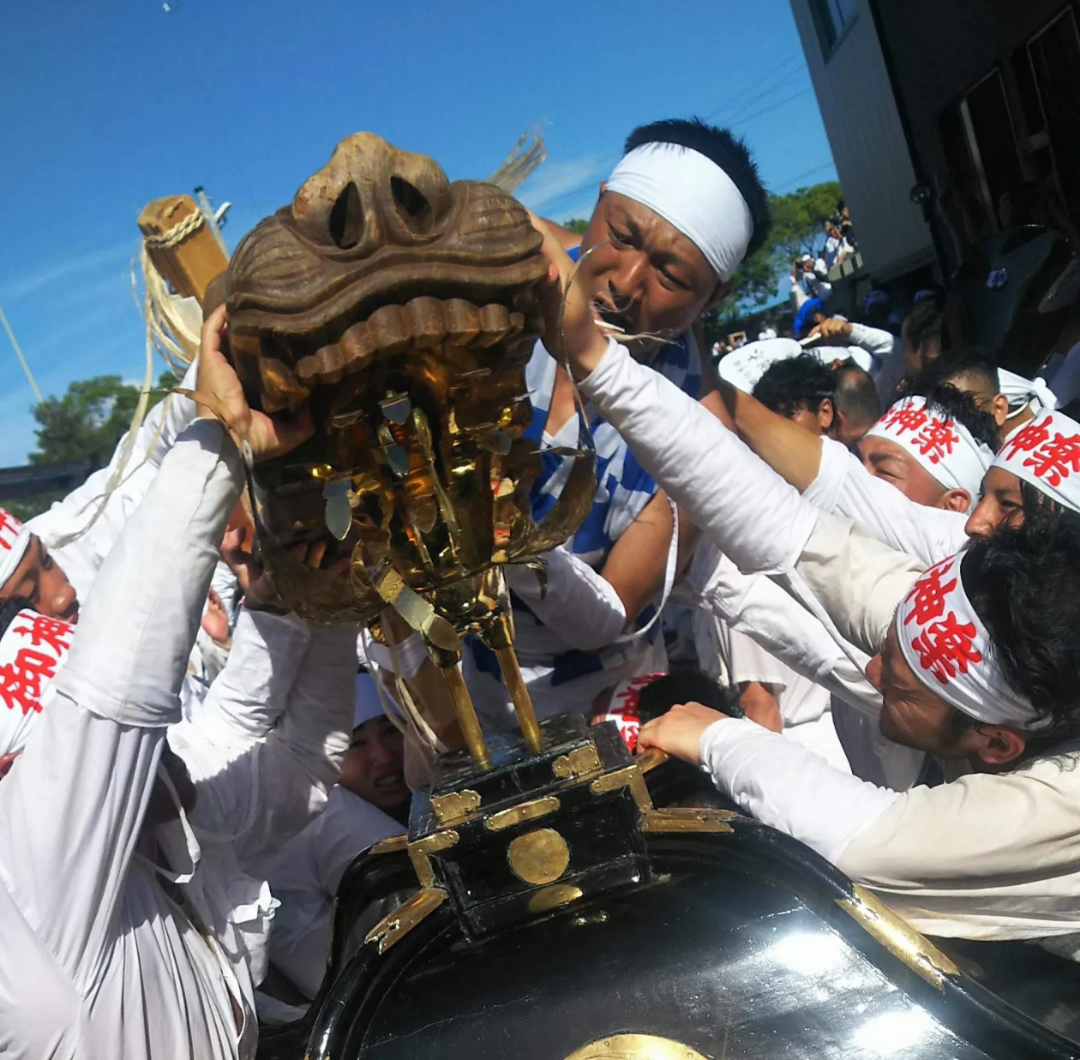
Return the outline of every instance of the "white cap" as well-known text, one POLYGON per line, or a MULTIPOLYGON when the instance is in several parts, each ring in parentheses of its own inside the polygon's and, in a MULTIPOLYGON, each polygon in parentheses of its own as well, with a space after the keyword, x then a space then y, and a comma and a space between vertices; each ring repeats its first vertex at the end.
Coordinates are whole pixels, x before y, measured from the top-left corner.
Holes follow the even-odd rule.
POLYGON ((356 695, 354 717, 354 730, 374 718, 384 716, 384 709, 373 677, 368 673, 357 673, 356 682, 356 695))

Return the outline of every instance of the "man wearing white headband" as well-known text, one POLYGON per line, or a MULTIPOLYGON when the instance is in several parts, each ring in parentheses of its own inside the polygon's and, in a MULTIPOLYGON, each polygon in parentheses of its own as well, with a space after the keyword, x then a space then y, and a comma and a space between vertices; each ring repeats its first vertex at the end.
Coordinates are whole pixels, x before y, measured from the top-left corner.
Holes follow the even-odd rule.
MULTIPOLYGON (((0 784, 0 1018, 0 1040, 12 1058, 98 1056, 252 1058, 258 1037, 253 988, 265 972, 269 923, 275 906, 262 873, 268 858, 312 819, 337 778, 353 714, 356 630, 347 626, 310 630, 294 616, 242 613, 230 662, 191 721, 180 718, 180 690, 224 529, 244 483, 240 452, 217 418, 205 409, 172 446, 147 496, 102 567, 69 654, 20 757, 0 784), (187 770, 162 768, 166 736, 187 770), (247 622, 265 635, 247 638, 247 622)), ((238 380, 219 349, 225 314, 219 311, 204 328, 198 389, 215 394, 225 421, 257 459, 287 452, 307 436, 304 428, 277 424, 248 407, 238 380)))
POLYGON ((985 441, 977 441, 958 414, 951 414, 940 402, 914 396, 896 401, 858 445, 864 465, 874 476, 892 481, 909 499, 925 506, 964 513, 968 511, 977 495, 982 477, 992 460, 994 451, 985 441))
MULTIPOLYGON (((625 144, 626 153, 604 185, 580 248, 574 283, 594 314, 627 338, 635 352, 692 398, 716 404, 716 378, 693 330, 699 319, 732 290, 732 275, 744 257, 763 244, 769 227, 767 197, 747 148, 727 131, 696 121, 670 120, 635 129, 625 144)), ((650 602, 673 575, 675 554, 670 548, 674 522, 670 506, 612 426, 590 407, 585 410, 597 452, 598 486, 591 512, 565 548, 566 556, 552 561, 546 598, 532 570, 511 571, 510 579, 518 604, 515 617, 518 655, 538 714, 588 711, 599 693, 633 677, 667 668, 650 602)), ((526 436, 549 449, 578 446, 581 431, 572 383, 539 342, 526 374, 534 416, 526 436)), ((482 719, 489 726, 513 728, 514 714, 494 656, 477 642, 466 655, 466 676, 482 719)), ((556 502, 570 467, 570 459, 549 451, 531 494, 534 516, 541 519, 556 502)), ((688 540, 690 528, 683 522, 679 537, 688 540)))
MULTIPOLYGON (((965 937, 1055 939, 1071 953, 1080 943, 1080 776, 1057 757, 1080 729, 1076 698, 1080 677, 1080 528, 1064 521, 1003 529, 950 563, 933 570, 869 538, 848 520, 815 509, 748 450, 731 431, 600 332, 584 304, 570 299, 566 313, 565 350, 584 391, 619 428, 651 472, 719 548, 746 571, 773 572, 841 635, 874 657, 866 672, 883 692, 882 732, 915 747, 965 762, 975 771, 949 784, 897 793, 846 776, 792 741, 694 705, 677 709, 640 733, 641 746, 660 746, 692 761, 700 761, 744 808, 809 844, 857 880, 879 891, 921 930, 965 937)), ((549 241, 544 250, 558 267, 560 250, 549 241)), ((555 314, 559 299, 548 296, 546 312, 555 314)))
POLYGON ((981 497, 982 479, 992 461, 998 436, 995 418, 979 409, 972 396, 947 385, 932 388, 927 395, 899 400, 857 445, 857 455, 830 438, 808 440, 802 432, 752 399, 732 389, 724 393, 740 436, 769 466, 800 491, 816 507, 848 517, 877 539, 930 565, 958 551, 967 542, 966 522, 981 497))
POLYGON ((353 735, 342 765, 342 778, 331 794, 324 812, 282 849, 269 874, 272 893, 282 903, 275 916, 271 945, 271 962, 308 1001, 316 996, 326 969, 334 902, 342 877, 352 861, 375 842, 406 831, 410 794, 404 779, 404 750, 402 733, 386 715, 373 677, 365 672, 357 676, 353 735))
POLYGON ((1061 519, 1080 522, 1080 423, 1059 411, 1046 409, 1041 411, 1004 445, 984 478, 981 501, 966 524, 966 530, 971 537, 985 537, 1005 522, 1015 525, 1026 518, 1061 519))
POLYGON ((34 610, 51 618, 75 623, 78 616, 78 602, 75 590, 64 571, 55 561, 39 537, 7 510, 0 508, 0 600, 19 598, 25 600, 34 610))
POLYGON ((1040 409, 1057 407, 1057 399, 1041 378, 1031 381, 997 366, 991 357, 976 348, 965 348, 949 352, 930 364, 920 376, 920 383, 927 387, 947 383, 971 394, 979 408, 993 416, 998 425, 1001 445, 1026 425, 1040 409))

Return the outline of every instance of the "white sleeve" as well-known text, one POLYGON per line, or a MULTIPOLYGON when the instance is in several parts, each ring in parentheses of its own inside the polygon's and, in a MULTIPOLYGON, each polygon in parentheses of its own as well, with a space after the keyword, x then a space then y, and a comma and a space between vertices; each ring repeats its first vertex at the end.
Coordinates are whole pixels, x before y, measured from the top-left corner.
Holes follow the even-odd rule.
MULTIPOLYGON (((66 550, 76 549, 79 558, 92 572, 99 568, 126 524, 146 495, 165 456, 183 430, 196 418, 195 402, 178 394, 171 394, 148 412, 136 436, 132 451, 118 483, 98 517, 98 510, 129 437, 127 432, 117 444, 108 465, 94 473, 82 484, 29 523, 30 527, 51 550, 60 543, 67 542, 66 550)), ((182 386, 194 390, 196 369, 194 363, 185 375, 182 386)))
POLYGON ((791 668, 783 664, 772 654, 763 648, 745 633, 732 629, 730 633, 731 680, 736 685, 754 682, 770 685, 776 692, 786 688, 791 677, 791 668))
POLYGON ((1073 763, 1059 757, 1038 760, 1016 771, 999 774, 971 774, 932 788, 914 787, 851 841, 837 862, 843 872, 883 894, 886 900, 919 928, 937 934, 976 937, 1028 937, 1080 930, 1076 899, 1080 857, 1080 828, 1077 824, 1080 778, 1073 763))
POLYGON ((885 814, 900 796, 896 792, 876 786, 837 769, 801 744, 742 719, 725 719, 712 724, 702 735, 699 747, 702 765, 718 788, 728 793, 742 810, 757 819, 801 841, 836 865, 848 846, 885 814))
POLYGON ((897 607, 926 568, 925 564, 876 540, 847 518, 822 512, 793 570, 778 576, 799 599, 816 609, 813 613, 831 623, 840 643, 854 645, 870 657, 880 652, 897 607))
POLYGON ((220 690, 226 672, 211 686, 207 701, 182 732, 170 733, 170 742, 185 762, 199 793, 191 820, 208 839, 233 841, 239 864, 252 875, 264 874, 268 861, 290 839, 304 829, 325 805, 327 794, 337 781, 352 727, 355 706, 356 626, 310 627, 293 617, 269 622, 264 615, 258 637, 244 637, 237 666, 231 656, 226 670, 232 672, 220 690), (251 686, 247 685, 245 663, 250 664, 251 686))
POLYGON ((585 651, 596 651, 614 642, 622 633, 627 621, 624 605, 611 583, 581 559, 561 546, 547 553, 547 586, 543 591, 540 575, 521 565, 505 568, 508 585, 538 619, 565 642, 567 647, 585 651))
POLYGON ((333 792, 326 810, 311 826, 312 836, 310 847, 318 885, 328 902, 332 903, 346 869, 357 856, 382 839, 401 834, 406 830, 403 826, 381 810, 345 789, 338 787, 333 792))
POLYGON ((102 568, 96 591, 83 612, 68 660, 55 682, 56 691, 8 777, 0 785, 0 879, 28 923, 57 961, 82 986, 93 981, 104 955, 155 776, 166 726, 180 717, 179 693, 225 524, 239 494, 241 479, 238 453, 218 424, 201 419, 182 436, 148 495, 102 568))
POLYGON ((803 497, 819 508, 851 518, 872 536, 892 548, 915 557, 930 566, 957 553, 966 543, 966 515, 918 504, 907 497, 894 485, 871 474, 853 453, 836 440, 824 438, 818 476, 803 493, 803 497))
POLYGON ((887 360, 893 356, 902 358, 903 352, 903 344, 902 339, 885 330, 874 328, 863 324, 851 323, 850 341, 853 346, 857 346, 883 360, 887 360))
MULTIPOLYGON (((795 672, 821 685, 864 713, 876 717, 880 710, 880 695, 866 679, 863 672, 870 656, 849 644, 841 647, 830 631, 796 599, 767 576, 741 574, 727 558, 715 555, 712 569, 699 593, 697 605, 707 610, 732 631, 744 635, 795 672)), ((695 558, 696 572, 704 571, 705 554, 695 558)))
POLYGON ((847 519, 817 510, 753 453, 710 412, 657 373, 633 360, 625 348, 611 340, 607 353, 581 387, 609 423, 625 438, 641 464, 712 542, 744 572, 779 573, 790 590, 819 616, 832 620, 841 639, 872 655, 879 651, 895 608, 927 565, 876 542, 847 519))
POLYGON ((714 543, 744 571, 765 572, 788 569, 810 535, 818 512, 704 407, 650 368, 634 362, 626 348, 610 340, 607 354, 580 387, 607 421, 622 435, 643 467, 714 543))

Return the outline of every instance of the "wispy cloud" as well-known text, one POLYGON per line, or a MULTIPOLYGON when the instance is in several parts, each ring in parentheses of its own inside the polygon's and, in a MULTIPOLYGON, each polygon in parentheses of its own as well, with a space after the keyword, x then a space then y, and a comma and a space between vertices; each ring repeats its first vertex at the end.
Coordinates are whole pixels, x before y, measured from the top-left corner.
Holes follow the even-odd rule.
POLYGON ((559 204, 560 200, 573 196, 579 200, 590 185, 595 186, 607 176, 614 159, 610 156, 588 155, 576 160, 563 162, 545 163, 525 184, 519 198, 529 209, 540 210, 559 204))
POLYGON ((17 302, 63 284, 75 283, 100 273, 102 269, 112 265, 120 266, 137 251, 137 241, 127 240, 122 243, 50 263, 27 275, 22 275, 7 282, 0 282, 0 304, 17 302))

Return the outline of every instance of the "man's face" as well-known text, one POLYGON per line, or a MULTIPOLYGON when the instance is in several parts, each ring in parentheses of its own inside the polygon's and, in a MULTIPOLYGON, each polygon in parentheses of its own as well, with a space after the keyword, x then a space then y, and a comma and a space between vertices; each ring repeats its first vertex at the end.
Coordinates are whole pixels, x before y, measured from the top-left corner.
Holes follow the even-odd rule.
POLYGON ((891 483, 915 503, 930 507, 938 507, 946 491, 903 447, 887 439, 868 435, 858 443, 858 450, 864 466, 873 475, 891 483))
POLYGON ((354 730, 350 747, 344 758, 340 783, 344 787, 366 801, 387 812, 397 810, 411 795, 404 777, 404 746, 402 733, 386 717, 375 717, 354 730))
POLYGON ((980 500, 967 521, 965 531, 969 537, 978 538, 988 537, 1001 525, 1007 522, 1014 526, 1020 526, 1023 520, 1023 497, 1021 491, 1021 480, 1015 475, 999 467, 991 467, 983 476, 980 500))
POLYGON ((966 759, 978 767, 999 767, 1017 758, 1025 748, 1024 736, 1003 726, 969 726, 957 731, 951 723, 954 708, 919 680, 901 652, 894 622, 890 627, 882 653, 872 659, 867 668, 867 677, 882 694, 882 711, 878 720, 881 733, 890 740, 943 758, 966 759))
POLYGON ((583 284, 600 317, 621 328, 628 335, 647 333, 659 335, 669 342, 690 327, 701 314, 730 290, 730 284, 721 284, 701 252, 691 240, 649 208, 617 192, 602 193, 582 242, 582 263, 574 281, 583 284))
POLYGON ((32 609, 47 617, 61 619, 73 623, 77 623, 79 606, 75 591, 63 570, 52 558, 36 535, 32 535, 24 557, 14 572, 0 588, 0 600, 15 597, 22 597, 28 600, 32 609))
POLYGON ((921 683, 901 653, 895 625, 891 624, 882 653, 871 661, 867 669, 868 678, 882 694, 882 709, 879 719, 879 728, 883 735, 895 742, 934 754, 954 755, 955 736, 949 725, 951 706, 921 683))

